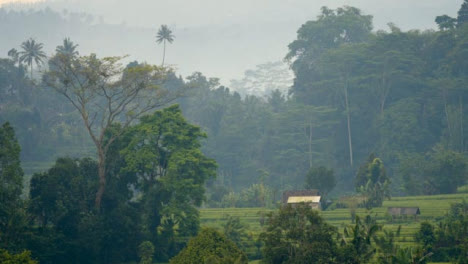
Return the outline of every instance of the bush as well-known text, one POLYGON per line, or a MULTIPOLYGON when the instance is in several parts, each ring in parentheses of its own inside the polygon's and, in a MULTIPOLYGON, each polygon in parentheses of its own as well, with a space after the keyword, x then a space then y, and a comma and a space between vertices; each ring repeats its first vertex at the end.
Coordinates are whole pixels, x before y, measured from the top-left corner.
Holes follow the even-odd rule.
POLYGON ((139 250, 140 264, 152 264, 153 262, 153 256, 155 249, 153 244, 149 241, 144 241, 139 245, 138 250, 139 250))
POLYGON ((205 263, 241 264, 247 262, 247 256, 237 247, 235 243, 225 237, 224 235, 212 228, 205 228, 195 237, 190 240, 186 248, 185 248, 176 256, 170 260, 170 264, 182 264, 205 263))
POLYGON ((31 253, 28 251, 23 251, 22 253, 18 254, 11 254, 7 251, 2 249, 0 249, 0 263, 13 264, 37 264, 38 262, 34 260, 31 259, 31 253))
POLYGON ((294 208, 290 206, 283 207, 278 213, 270 214, 267 223, 266 231, 260 235, 261 240, 266 244, 263 249, 264 263, 333 263, 337 252, 337 248, 333 238, 337 233, 335 228, 325 222, 317 212, 305 204, 303 204, 294 208))

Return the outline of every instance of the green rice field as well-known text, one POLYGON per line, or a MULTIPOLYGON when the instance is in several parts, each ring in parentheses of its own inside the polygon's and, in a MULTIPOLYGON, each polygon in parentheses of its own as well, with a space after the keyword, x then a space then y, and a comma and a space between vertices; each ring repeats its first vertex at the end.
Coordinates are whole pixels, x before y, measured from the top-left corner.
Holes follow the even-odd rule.
MULTIPOLYGON (((361 208, 355 209, 356 214, 362 216, 369 214, 377 218, 378 222, 384 225, 384 229, 396 231, 401 224, 401 235, 396 242, 402 246, 409 246, 414 245, 414 235, 418 230, 420 222, 425 221, 438 222, 448 211, 452 203, 456 203, 468 198, 468 194, 464 193, 462 194, 439 195, 429 196, 399 197, 392 198, 390 201, 385 201, 382 207, 376 208, 369 211, 361 208), (387 213, 387 207, 420 207, 421 214, 417 218, 411 217, 392 220, 387 213)), ((200 209, 202 226, 213 227, 221 229, 223 224, 227 220, 227 216, 238 216, 242 222, 248 225, 248 232, 252 234, 254 238, 258 237, 262 230, 260 223, 262 216, 275 209, 255 208, 221 208, 211 209, 200 209)), ((344 226, 351 225, 351 209, 348 208, 323 211, 319 213, 331 224, 337 227, 339 231, 343 231, 344 226)))

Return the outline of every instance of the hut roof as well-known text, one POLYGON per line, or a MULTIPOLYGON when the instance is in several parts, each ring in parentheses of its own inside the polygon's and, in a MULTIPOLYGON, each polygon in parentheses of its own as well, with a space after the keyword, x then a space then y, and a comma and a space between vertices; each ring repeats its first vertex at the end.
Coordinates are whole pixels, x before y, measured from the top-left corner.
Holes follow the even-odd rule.
POLYGON ((287 202, 288 204, 293 203, 299 203, 303 202, 308 203, 319 203, 321 199, 321 197, 319 196, 289 196, 287 202))
POLYGON ((314 197, 320 196, 320 192, 319 191, 315 189, 310 189, 312 190, 299 190, 287 191, 283 192, 282 203, 283 201, 283 204, 289 203, 288 202, 289 197, 307 197, 316 196, 314 197))
POLYGON ((390 215, 420 215, 420 211, 419 207, 388 207, 388 209, 387 210, 390 215))

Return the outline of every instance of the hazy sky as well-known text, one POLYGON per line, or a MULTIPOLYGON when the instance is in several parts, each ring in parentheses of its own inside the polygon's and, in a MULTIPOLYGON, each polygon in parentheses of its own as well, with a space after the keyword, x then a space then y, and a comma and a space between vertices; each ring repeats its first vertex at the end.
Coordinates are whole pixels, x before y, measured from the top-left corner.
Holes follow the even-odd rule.
POLYGON ((65 7, 102 15, 109 21, 118 23, 125 21, 129 24, 144 26, 155 26, 162 23, 187 26, 197 26, 211 24, 264 23, 282 21, 297 21, 301 24, 304 20, 314 18, 322 5, 333 7, 348 5, 359 7, 366 13, 374 15, 377 27, 382 27, 388 22, 394 22, 404 28, 429 28, 434 26, 433 20, 435 16, 442 14, 454 15, 464 0, 46 0, 45 2, 58 7, 65 7))
POLYGON ((0 0, 0 6, 4 4, 19 2, 22 3, 31 3, 43 1, 44 0, 0 0))
MULTIPOLYGON (((145 28, 155 34, 157 28, 162 24, 168 24, 173 30, 176 37, 175 43, 168 48, 168 62, 176 65, 184 76, 197 70, 211 76, 221 77, 224 81, 241 76, 244 71, 264 62, 281 60, 287 52, 287 45, 295 39, 297 29, 308 20, 314 19, 320 11, 320 7, 325 5, 332 8, 345 5, 355 6, 362 9, 364 13, 373 15, 375 28, 385 30, 387 22, 392 22, 403 29, 426 29, 435 28, 434 17, 444 14, 455 16, 463 0, 47 0, 38 6, 43 7, 47 5, 57 10, 83 11, 103 18, 107 22, 145 28)), ((155 58, 160 55, 152 35, 144 40, 153 50, 145 53, 150 57, 155 58)), ((135 48, 121 48, 123 53, 133 55, 138 59, 142 59, 135 48)), ((86 40, 81 40, 80 46, 87 46, 86 40)), ((9 0, 0 0, 1 3, 9 0)))

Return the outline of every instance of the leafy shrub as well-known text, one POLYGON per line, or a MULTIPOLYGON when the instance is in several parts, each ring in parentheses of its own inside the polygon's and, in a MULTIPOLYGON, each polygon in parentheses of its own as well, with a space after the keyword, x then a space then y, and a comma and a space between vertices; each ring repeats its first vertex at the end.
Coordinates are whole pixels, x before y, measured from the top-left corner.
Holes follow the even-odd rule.
POLYGON ((237 247, 235 243, 228 239, 224 235, 212 228, 205 228, 195 237, 190 240, 186 248, 185 248, 176 256, 170 260, 170 264, 182 264, 205 263, 241 264, 247 263, 247 256, 237 247))
POLYGON ((141 243, 138 248, 140 260, 140 264, 152 264, 153 260, 153 256, 154 252, 155 249, 153 244, 149 241, 145 241, 141 243))
POLYGON ((11 264, 37 264, 38 262, 34 260, 31 259, 31 253, 28 251, 23 251, 22 253, 16 254, 11 254, 7 251, 2 249, 0 249, 0 263, 11 264))
POLYGON ((317 212, 304 204, 294 207, 288 206, 281 208, 279 212, 270 214, 267 223, 266 231, 260 235, 261 240, 266 244, 263 249, 264 263, 332 263, 337 253, 337 248, 333 238, 336 234, 336 229, 332 226, 326 223, 317 212))

